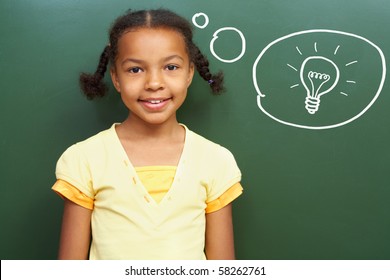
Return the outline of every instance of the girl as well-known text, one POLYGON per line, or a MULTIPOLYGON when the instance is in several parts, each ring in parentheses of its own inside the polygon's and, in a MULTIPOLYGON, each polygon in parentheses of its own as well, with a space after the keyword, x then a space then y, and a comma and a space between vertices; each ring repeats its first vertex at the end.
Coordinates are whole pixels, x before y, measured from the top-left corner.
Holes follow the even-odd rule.
POLYGON ((98 68, 93 75, 84 74, 80 76, 81 87, 89 99, 106 94, 106 87, 102 80, 109 62, 112 82, 129 111, 127 119, 98 134, 67 149, 58 161, 56 171, 57 180, 52 189, 65 199, 59 251, 59 259, 144 259, 234 259, 234 252, 231 202, 242 193, 241 174, 231 153, 226 149, 194 133, 176 120, 176 112, 184 101, 196 68, 203 79, 209 83, 213 92, 218 93, 222 91, 222 74, 213 75, 209 73, 208 62, 193 42, 191 25, 186 20, 170 11, 169 10, 130 11, 116 20, 110 30, 110 41, 101 55, 98 68))

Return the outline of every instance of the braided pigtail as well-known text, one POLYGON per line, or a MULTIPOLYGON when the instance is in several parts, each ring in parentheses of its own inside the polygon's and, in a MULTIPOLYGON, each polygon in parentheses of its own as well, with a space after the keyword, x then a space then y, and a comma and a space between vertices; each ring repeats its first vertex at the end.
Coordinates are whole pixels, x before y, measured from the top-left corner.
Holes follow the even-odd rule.
POLYGON ((208 59, 204 56, 196 45, 193 45, 193 51, 194 63, 198 72, 202 78, 208 82, 210 86, 213 93, 217 95, 222 93, 225 89, 223 83, 223 72, 220 71, 216 74, 211 74, 209 68, 209 63, 208 59))
POLYGON ((85 73, 81 73, 79 80, 81 89, 88 99, 93 99, 96 97, 101 97, 105 95, 107 91, 107 87, 103 80, 107 67, 109 61, 110 51, 110 47, 108 44, 105 48, 100 57, 99 63, 95 73, 91 74, 85 73))

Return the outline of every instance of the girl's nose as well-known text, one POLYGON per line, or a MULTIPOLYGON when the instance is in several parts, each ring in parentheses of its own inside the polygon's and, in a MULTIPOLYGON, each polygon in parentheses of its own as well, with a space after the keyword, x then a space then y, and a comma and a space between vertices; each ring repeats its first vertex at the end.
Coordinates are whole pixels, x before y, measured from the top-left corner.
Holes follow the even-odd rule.
POLYGON ((164 81, 163 76, 161 72, 157 70, 153 70, 155 71, 150 71, 147 75, 147 79, 145 85, 145 89, 148 90, 158 90, 164 88, 164 81))

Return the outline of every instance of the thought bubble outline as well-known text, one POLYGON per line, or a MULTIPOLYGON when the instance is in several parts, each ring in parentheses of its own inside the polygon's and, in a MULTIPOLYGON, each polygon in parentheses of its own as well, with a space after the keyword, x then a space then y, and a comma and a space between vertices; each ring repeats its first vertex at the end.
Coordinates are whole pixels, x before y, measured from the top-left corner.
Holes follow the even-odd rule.
POLYGON ((385 57, 382 51, 379 47, 369 40, 361 36, 354 34, 341 31, 325 29, 311 29, 297 32, 286 35, 275 40, 266 46, 255 60, 252 70, 252 75, 253 83, 257 93, 257 104, 260 109, 264 113, 269 117, 280 123, 291 126, 300 128, 317 130, 324 129, 328 129, 337 127, 342 126, 351 122, 355 120, 364 114, 375 102, 379 96, 383 88, 386 77, 386 62, 385 57), (289 122, 281 120, 275 117, 266 111, 261 104, 261 98, 264 98, 266 95, 261 92, 258 85, 257 80, 257 66, 262 57, 270 47, 288 38, 309 33, 332 33, 339 34, 356 38, 362 40, 370 45, 375 48, 378 52, 381 59, 382 65, 382 75, 380 83, 378 89, 373 98, 365 108, 359 113, 353 117, 347 120, 340 123, 330 125, 322 126, 316 126, 302 125, 289 122))
POLYGON ((246 51, 246 40, 244 35, 241 31, 234 27, 224 27, 219 29, 213 34, 213 38, 210 43, 210 50, 214 57, 223 62, 228 63, 232 63, 237 61, 242 58, 246 51), (234 31, 238 33, 241 39, 242 45, 242 47, 240 55, 233 59, 227 60, 228 59, 223 59, 216 54, 214 50, 214 45, 215 41, 218 39, 218 34, 223 31, 234 31))
POLYGON ((194 14, 193 18, 192 16, 192 21, 195 26, 201 29, 203 29, 208 26, 209 22, 209 20, 208 16, 204 13, 201 12, 199 13, 194 14), (199 25, 196 20, 196 19, 201 16, 203 16, 205 19, 205 23, 203 25, 199 25))

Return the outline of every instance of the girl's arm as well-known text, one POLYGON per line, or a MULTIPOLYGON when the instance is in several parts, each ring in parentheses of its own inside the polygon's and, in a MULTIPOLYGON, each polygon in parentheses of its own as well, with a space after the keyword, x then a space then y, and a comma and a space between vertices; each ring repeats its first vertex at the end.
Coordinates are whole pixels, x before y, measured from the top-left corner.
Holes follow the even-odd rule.
POLYGON ((83 207, 78 205, 67 199, 65 199, 60 241, 58 259, 63 260, 67 259, 74 260, 88 259, 88 254, 90 246, 91 236, 91 218, 92 210, 83 207))
POLYGON ((233 230, 232 215, 232 205, 228 203, 228 205, 217 211, 210 213, 206 214, 206 231, 205 250, 207 259, 212 260, 212 259, 223 260, 231 260, 235 259, 234 246, 233 230))

